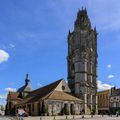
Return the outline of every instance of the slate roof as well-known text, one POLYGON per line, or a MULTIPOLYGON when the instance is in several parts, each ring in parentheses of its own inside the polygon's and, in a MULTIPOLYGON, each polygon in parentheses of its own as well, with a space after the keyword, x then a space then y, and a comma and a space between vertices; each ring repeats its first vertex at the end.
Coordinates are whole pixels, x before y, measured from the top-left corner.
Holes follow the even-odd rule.
POLYGON ((33 91, 28 95, 26 99, 27 99, 25 103, 28 103, 35 102, 35 101, 44 99, 51 94, 51 93, 57 86, 62 80, 63 79, 61 79, 57 81, 48 85, 41 88, 37 89, 33 91))
POLYGON ((35 90, 29 93, 29 96, 28 94, 27 98, 24 99, 21 104, 23 104, 35 102, 41 100, 48 99, 63 100, 68 100, 81 101, 81 100, 72 95, 72 94, 61 91, 55 91, 55 89, 63 79, 61 79, 57 81, 41 88, 35 90))
POLYGON ((18 92, 31 92, 32 90, 31 86, 28 84, 29 85, 25 85, 21 87, 16 91, 18 92))
POLYGON ((29 76, 30 75, 26 74, 25 85, 21 87, 16 91, 20 93, 23 92, 31 92, 32 90, 32 86, 31 88, 29 76))
POLYGON ((61 100, 74 101, 81 101, 83 100, 79 99, 71 94, 69 93, 64 92, 60 91, 53 91, 53 92, 48 98, 48 99, 61 100))

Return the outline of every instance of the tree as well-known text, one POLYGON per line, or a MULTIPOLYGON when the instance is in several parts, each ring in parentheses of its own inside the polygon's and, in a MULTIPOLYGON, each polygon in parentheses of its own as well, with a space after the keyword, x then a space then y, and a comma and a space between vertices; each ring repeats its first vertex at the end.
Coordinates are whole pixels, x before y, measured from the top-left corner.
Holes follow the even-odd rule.
POLYGON ((0 105, 1 111, 4 111, 5 109, 3 105, 0 105))

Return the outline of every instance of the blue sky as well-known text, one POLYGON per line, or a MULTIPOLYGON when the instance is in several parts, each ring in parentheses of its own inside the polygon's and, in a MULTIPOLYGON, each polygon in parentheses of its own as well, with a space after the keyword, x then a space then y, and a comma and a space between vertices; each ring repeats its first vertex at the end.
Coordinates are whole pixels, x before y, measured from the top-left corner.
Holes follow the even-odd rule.
POLYGON ((77 11, 82 8, 82 6, 87 8, 88 14, 91 21, 93 27, 97 26, 98 38, 98 80, 99 89, 103 90, 112 86, 120 87, 120 73, 119 69, 120 53, 119 55, 120 47, 120 11, 120 1, 116 0, 116 2, 113 0, 51 0, 19 0, 0 0, 0 104, 5 104, 5 99, 6 95, 9 90, 15 90, 24 84, 25 77, 26 73, 29 73, 33 89, 40 87, 57 80, 61 78, 67 79, 67 63, 66 59, 67 55, 67 38, 68 30, 73 30, 74 22, 76 18, 77 11))

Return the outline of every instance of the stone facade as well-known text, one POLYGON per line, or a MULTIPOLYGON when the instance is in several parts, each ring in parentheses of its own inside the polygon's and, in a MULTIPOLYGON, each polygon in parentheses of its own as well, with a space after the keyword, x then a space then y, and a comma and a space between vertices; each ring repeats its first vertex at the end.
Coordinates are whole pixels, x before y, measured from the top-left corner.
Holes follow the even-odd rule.
POLYGON ((12 104, 15 112, 16 112, 19 107, 22 108, 30 114, 28 115, 36 116, 45 114, 45 113, 49 115, 64 115, 64 114, 68 115, 72 114, 73 115, 78 115, 82 112, 85 112, 85 114, 90 114, 93 110, 97 112, 97 98, 96 94, 97 90, 97 41, 97 35, 96 28, 92 29, 90 21, 88 17, 87 12, 86 10, 80 10, 77 15, 77 18, 74 25, 74 31, 72 32, 69 31, 68 38, 68 59, 67 57, 68 65, 68 84, 63 80, 59 80, 55 82, 41 88, 34 90, 32 90, 29 79, 28 74, 26 75, 25 84, 24 86, 20 87, 16 93, 13 94, 16 94, 15 98, 8 97, 7 101, 7 105, 6 107, 8 113, 10 109, 11 111, 9 103, 13 103, 15 104, 12 104))
POLYGON ((117 92, 120 91, 120 90, 119 90, 114 87, 111 88, 111 89, 100 91, 97 92, 98 102, 98 114, 113 114, 114 112, 114 110, 115 112, 117 108, 118 107, 120 107, 115 103, 119 102, 120 99, 118 99, 119 97, 119 95, 115 94, 116 92, 117 90, 117 92), (118 106, 116 107, 114 105, 118 106))
MULTIPOLYGON (((6 111, 6 115, 14 115, 16 114, 18 109, 21 108, 25 111, 31 116, 37 116, 50 115, 48 116, 55 115, 53 116, 60 115, 79 115, 83 110, 83 101, 80 99, 79 99, 72 94, 70 89, 66 83, 63 79, 61 79, 57 81, 41 88, 31 91, 30 93, 30 90, 26 96, 24 93, 25 92, 26 94, 26 89, 21 89, 23 90, 22 92, 19 88, 20 92, 13 92, 8 94, 7 100, 6 111)), ((30 80, 29 83, 30 85, 30 80)))
POLYGON ((97 92, 98 100, 98 114, 109 114, 109 110, 110 106, 109 102, 110 100, 111 89, 107 90, 97 92))
POLYGON ((74 25, 74 31, 72 32, 69 31, 68 38, 68 60, 67 58, 68 64, 68 84, 72 92, 73 93, 84 100, 84 110, 86 114, 90 114, 90 113, 93 109, 97 111, 97 100, 96 96, 97 88, 97 56, 98 58, 97 51, 97 35, 96 28, 92 29, 90 21, 88 17, 87 12, 86 10, 80 10, 77 15, 77 18, 74 25))
POLYGON ((112 91, 111 90, 110 101, 110 107, 109 105, 110 109, 111 114, 116 114, 117 110, 118 111, 120 115, 120 88, 118 89, 116 89, 115 87, 111 89, 112 91))
POLYGON ((48 100, 50 99, 46 100, 40 105, 41 101, 39 101, 27 104, 22 106, 26 112, 28 108, 29 110, 29 115, 34 116, 41 116, 46 115, 50 116, 63 115, 80 115, 82 110, 83 110, 83 104, 79 102, 60 100, 48 100), (46 111, 43 111, 43 107, 44 106, 45 108, 44 109, 46 109, 46 111), (30 110, 29 108, 30 105, 30 110))
POLYGON ((83 104, 81 103, 76 103, 72 101, 63 101, 59 100, 57 101, 53 100, 50 100, 46 101, 48 105, 48 114, 51 115, 80 115, 80 113, 83 109, 83 104))

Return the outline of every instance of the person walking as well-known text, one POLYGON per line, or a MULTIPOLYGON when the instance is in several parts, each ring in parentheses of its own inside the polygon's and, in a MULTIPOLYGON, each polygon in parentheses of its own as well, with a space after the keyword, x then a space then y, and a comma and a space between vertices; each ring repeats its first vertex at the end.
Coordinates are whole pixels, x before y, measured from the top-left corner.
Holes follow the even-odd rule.
POLYGON ((119 114, 117 110, 116 115, 117 118, 119 114))
POLYGON ((84 118, 84 112, 80 113, 82 114, 82 118, 84 118))
POLYGON ((23 117, 25 116, 23 116, 25 112, 21 107, 18 109, 18 120, 23 120, 23 117))

